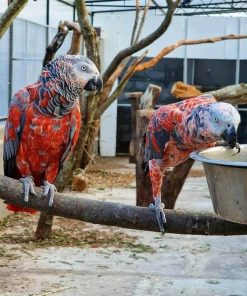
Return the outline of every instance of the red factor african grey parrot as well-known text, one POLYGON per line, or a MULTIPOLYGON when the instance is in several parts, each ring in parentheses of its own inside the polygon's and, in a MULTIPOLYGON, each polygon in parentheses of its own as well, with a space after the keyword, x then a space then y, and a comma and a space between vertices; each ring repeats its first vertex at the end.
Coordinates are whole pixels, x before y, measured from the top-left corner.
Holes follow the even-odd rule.
POLYGON ((236 109, 230 104, 216 101, 210 94, 203 95, 172 104, 163 106, 155 111, 149 123, 145 137, 145 148, 144 167, 149 173, 152 185, 152 189, 154 201, 154 205, 149 206, 155 213, 161 232, 164 233, 164 227, 166 220, 161 201, 161 190, 163 175, 166 170, 183 162, 189 158, 190 153, 199 150, 214 146, 220 141, 224 141, 226 145, 240 150, 239 146, 236 141, 237 135, 237 129, 240 122, 240 116, 236 109))
MULTIPOLYGON (((84 90, 91 91, 99 91, 102 87, 102 80, 98 70, 93 62, 86 57, 78 55, 65 55, 57 58, 52 61, 43 68, 40 78, 37 82, 18 91, 12 98, 9 109, 9 115, 5 126, 4 147, 4 173, 6 176, 18 179, 24 184, 24 199, 27 203, 29 198, 29 192, 35 196, 34 185, 44 187, 43 196, 49 196, 49 206, 53 205, 54 192, 57 190, 53 184, 58 174, 61 167, 76 143, 78 137, 80 126, 80 112, 78 100, 79 96, 84 90)), ((34 210, 9 204, 7 208, 15 212, 20 211, 35 213, 34 210)))

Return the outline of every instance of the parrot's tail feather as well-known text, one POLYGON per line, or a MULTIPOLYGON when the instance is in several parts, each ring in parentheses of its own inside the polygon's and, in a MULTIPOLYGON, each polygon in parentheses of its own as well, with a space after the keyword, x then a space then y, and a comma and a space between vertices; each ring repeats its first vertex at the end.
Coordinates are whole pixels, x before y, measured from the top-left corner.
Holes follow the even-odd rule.
POLYGON ((30 208, 26 208, 16 205, 11 204, 7 204, 7 207, 6 207, 9 211, 18 212, 24 212, 32 214, 38 213, 36 212, 38 211, 30 208))

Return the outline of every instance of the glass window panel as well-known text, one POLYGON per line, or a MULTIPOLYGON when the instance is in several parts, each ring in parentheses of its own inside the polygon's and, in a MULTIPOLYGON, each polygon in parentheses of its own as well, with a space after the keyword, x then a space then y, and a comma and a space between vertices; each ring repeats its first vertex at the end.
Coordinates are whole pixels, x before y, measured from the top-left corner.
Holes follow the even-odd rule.
POLYGON ((44 55, 45 55, 46 45, 46 27, 36 24, 29 22, 27 22, 27 57, 30 58, 38 58, 43 59, 44 55))
POLYGON ((13 58, 24 58, 26 57, 27 47, 27 21, 18 19, 17 18, 14 22, 13 29, 13 58))
POLYGON ((247 83, 247 60, 241 60, 240 63, 240 75, 239 79, 240 81, 238 82, 243 83, 247 83))
POLYGON ((232 60, 222 60, 196 59, 195 61, 194 76, 194 84, 201 87, 201 90, 205 92, 206 91, 214 90, 228 85, 235 84, 236 61, 232 60))

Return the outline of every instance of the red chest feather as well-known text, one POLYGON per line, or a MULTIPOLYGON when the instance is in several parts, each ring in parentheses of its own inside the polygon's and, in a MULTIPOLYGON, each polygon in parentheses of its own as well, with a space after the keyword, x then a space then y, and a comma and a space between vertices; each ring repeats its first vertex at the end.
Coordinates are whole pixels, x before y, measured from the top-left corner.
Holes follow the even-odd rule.
POLYGON ((28 108, 26 114, 25 124, 21 138, 20 144, 20 148, 17 154, 23 154, 29 163, 33 172, 40 172, 44 171, 51 162, 60 162, 62 156, 66 149, 67 144, 69 141, 71 114, 67 115, 62 118, 48 117, 39 113, 31 104, 28 108))

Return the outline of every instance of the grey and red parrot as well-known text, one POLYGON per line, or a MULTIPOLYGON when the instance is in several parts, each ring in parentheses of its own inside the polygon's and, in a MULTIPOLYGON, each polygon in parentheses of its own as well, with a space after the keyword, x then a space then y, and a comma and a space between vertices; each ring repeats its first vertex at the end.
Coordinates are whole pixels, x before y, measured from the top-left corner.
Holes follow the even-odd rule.
MULTIPOLYGON (((35 83, 25 87, 17 92, 13 97, 10 104, 8 118, 6 123, 4 141, 4 175, 21 180, 24 185, 24 200, 28 203, 29 193, 35 195, 34 185, 44 187, 43 196, 49 196, 49 205, 53 205, 54 192, 57 190, 53 184, 57 176, 62 165, 76 144, 79 132, 81 119, 79 104, 78 99, 83 90, 92 91, 99 91, 102 87, 102 80, 98 70, 93 62, 84 56, 76 55, 67 55, 56 58, 45 66, 42 71, 39 80, 35 83)), ((6 207, 13 211, 22 211, 34 213, 33 209, 24 208, 11 204, 6 207)))
POLYGON ((214 146, 220 141, 224 141, 231 148, 235 147, 240 149, 237 143, 237 129, 240 122, 240 116, 236 109, 230 104, 222 102, 218 102, 210 95, 203 95, 172 104, 163 106, 154 112, 147 129, 145 137, 145 168, 149 173, 152 185, 154 205, 150 205, 151 209, 155 212, 160 229, 164 234, 164 226, 166 222, 166 218, 161 201, 161 190, 163 175, 170 167, 174 167, 188 159, 191 152, 214 146))

